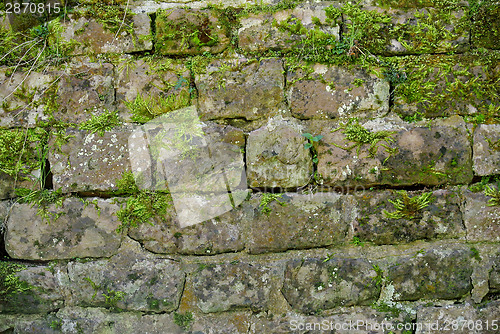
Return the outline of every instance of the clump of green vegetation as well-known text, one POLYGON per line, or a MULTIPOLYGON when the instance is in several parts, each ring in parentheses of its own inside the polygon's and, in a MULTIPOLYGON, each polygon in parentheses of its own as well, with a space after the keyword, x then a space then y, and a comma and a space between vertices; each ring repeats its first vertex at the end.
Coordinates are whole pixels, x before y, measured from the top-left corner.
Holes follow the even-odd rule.
POLYGON ((362 241, 361 240, 358 236, 353 236, 353 237, 350 243, 356 246, 362 246, 360 247, 364 246, 365 243, 362 241))
POLYGON ((487 206, 500 206, 500 182, 498 182, 496 188, 492 186, 486 185, 484 192, 485 195, 491 197, 488 202, 487 206))
POLYGON ((382 211, 386 217, 390 219, 414 219, 419 212, 423 209, 427 207, 433 200, 433 196, 432 192, 427 192, 417 196, 409 197, 408 193, 404 190, 402 190, 397 192, 400 197, 394 201, 390 200, 387 200, 394 205, 395 211, 393 212, 389 212, 386 210, 382 211))
POLYGON ((26 266, 19 264, 0 260, 0 301, 4 302, 8 302, 10 298, 11 298, 17 294, 21 294, 30 291, 32 287, 26 282, 20 280, 16 273, 26 269, 26 266))
POLYGON ((115 291, 108 288, 107 289, 107 293, 102 293, 105 298, 105 304, 112 309, 117 310, 119 310, 117 306, 118 301, 123 300, 124 297, 126 293, 121 291, 115 291))
POLYGON ((312 160, 314 164, 318 163, 317 148, 318 143, 323 137, 322 135, 318 135, 314 136, 312 134, 308 133, 303 133, 302 136, 303 136, 309 141, 303 145, 307 149, 311 149, 312 155, 313 155, 313 159, 312 160))
POLYGON ((192 322, 194 319, 192 312, 187 311, 189 312, 187 312, 183 314, 175 312, 174 313, 174 323, 185 330, 186 330, 190 327, 192 322))
MULTIPOLYGON (((359 124, 358 118, 351 118, 345 123, 341 125, 336 129, 331 131, 334 132, 341 130, 348 141, 355 142, 351 147, 343 147, 333 143, 333 145, 342 149, 349 151, 356 147, 358 157, 361 147, 366 144, 369 144, 369 156, 373 157, 376 155, 380 142, 384 142, 389 143, 395 140, 391 137, 397 132, 393 131, 387 131, 383 130, 381 131, 371 132, 359 124)), ((384 147, 390 155, 393 151, 385 144, 380 144, 380 146, 384 147)))
POLYGON ((58 219, 65 212, 60 212, 56 213, 49 211, 48 206, 54 203, 57 207, 61 207, 66 196, 62 194, 61 189, 55 190, 43 189, 39 190, 35 190, 24 188, 18 188, 14 190, 18 197, 19 195, 18 202, 23 203, 30 203, 32 207, 37 205, 37 215, 41 217, 43 221, 49 223, 58 219))
POLYGON ((263 213, 269 214, 272 211, 270 207, 268 206, 271 202, 276 201, 279 205, 283 206, 286 205, 285 202, 278 200, 282 198, 282 194, 264 193, 262 196, 261 203, 260 201, 259 207, 263 213))
POLYGON ((177 93, 172 93, 165 97, 160 96, 158 97, 144 97, 140 94, 132 101, 124 102, 132 114, 132 121, 140 123, 146 123, 158 116, 170 112, 170 111, 180 109, 189 106, 191 99, 190 92, 185 90, 181 90, 177 93))
POLYGON ((133 35, 133 25, 132 18, 133 14, 127 6, 126 8, 127 0, 106 0, 102 1, 90 0, 80 0, 80 6, 74 14, 79 14, 88 18, 92 18, 103 25, 105 29, 113 33, 119 32, 119 30, 126 31, 133 35))
POLYGON ((120 119, 117 111, 110 111, 106 110, 106 111, 100 114, 93 115, 90 119, 80 124, 79 127, 80 129, 89 131, 92 133, 97 133, 102 137, 106 131, 109 131, 116 127, 121 125, 123 123, 120 119))
POLYGON ((493 182, 500 182, 500 175, 496 175, 494 176, 484 176, 482 177, 480 182, 470 185, 468 188, 470 191, 475 193, 483 191, 487 185, 493 182))
POLYGON ((472 258, 477 259, 475 260, 480 261, 482 260, 478 249, 474 247, 471 247, 470 250, 472 254, 472 258))
POLYGON ((373 265, 373 269, 375 270, 376 274, 376 276, 372 278, 372 283, 373 281, 376 286, 381 286, 385 283, 386 279, 383 274, 384 273, 382 269, 377 265, 373 265))

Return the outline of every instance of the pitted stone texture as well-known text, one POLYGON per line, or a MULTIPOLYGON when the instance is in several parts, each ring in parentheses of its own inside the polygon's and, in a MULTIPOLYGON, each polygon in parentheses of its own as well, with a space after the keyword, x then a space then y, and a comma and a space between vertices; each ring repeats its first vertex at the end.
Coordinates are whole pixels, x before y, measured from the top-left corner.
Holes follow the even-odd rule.
POLYGON ((448 331, 459 334, 479 333, 490 334, 498 333, 498 320, 500 316, 500 301, 493 301, 479 307, 476 307, 468 303, 457 305, 447 305, 440 307, 425 307, 418 310, 417 315, 416 324, 423 324, 417 328, 415 334, 440 334, 448 331))
POLYGON ((473 157, 474 169, 475 174, 480 176, 496 174, 500 174, 500 124, 480 124, 474 131, 473 157))
POLYGON ((365 70, 357 69, 348 70, 340 67, 317 64, 312 67, 313 72, 309 74, 302 69, 286 73, 288 85, 287 90, 289 105, 292 115, 300 119, 333 119, 341 117, 361 116, 376 117, 386 114, 389 109, 389 83, 373 74, 369 74, 365 70))
POLYGON ((468 293, 472 290, 471 278, 472 270, 470 263, 473 256, 472 252, 468 248, 448 247, 441 246, 434 249, 418 253, 412 257, 408 256, 398 258, 395 264, 390 267, 387 272, 387 277, 394 289, 393 299, 396 301, 411 301, 421 299, 458 299, 468 293))
POLYGON ((389 185, 399 186, 419 184, 426 185, 457 184, 469 183, 472 179, 472 152, 467 136, 466 124, 460 116, 454 116, 442 121, 438 121, 428 124, 414 125, 383 119, 360 124, 373 133, 382 130, 394 132, 389 139, 378 142, 374 156, 369 155, 370 144, 363 144, 359 146, 359 156, 357 151, 358 147, 353 147, 356 143, 346 139, 342 129, 332 132, 336 127, 331 124, 323 127, 318 133, 323 134, 324 138, 319 142, 318 151, 319 160, 317 169, 323 180, 325 185, 354 187, 358 186, 389 185))
POLYGON ((107 131, 103 135, 70 128, 66 130, 66 134, 71 136, 68 141, 59 148, 52 139, 49 143, 49 160, 52 168, 54 189, 61 188, 62 192, 93 191, 110 191, 117 190, 117 181, 121 179, 123 173, 131 170, 129 158, 128 138, 132 131, 132 127, 122 127, 107 131))
MULTIPOLYGON (((368 23, 366 27, 359 28, 360 22, 354 22, 352 29, 365 29, 365 34, 359 42, 360 46, 375 54, 392 55, 413 54, 455 52, 465 52, 469 47, 469 25, 467 12, 468 7, 456 5, 442 8, 438 5, 434 7, 434 2, 430 2, 428 8, 418 4, 393 3, 388 8, 386 0, 380 7, 368 6, 363 6, 362 10, 374 12, 384 16, 385 23, 376 23, 376 29, 368 23)), ((358 32, 349 30, 352 18, 348 15, 344 15, 344 34, 355 34, 358 32)))
POLYGON ((295 34, 291 32, 280 30, 277 25, 281 23, 286 24, 287 19, 292 18, 296 20, 293 24, 298 21, 308 30, 317 29, 331 36, 334 41, 339 39, 339 25, 326 25, 326 15, 324 9, 332 3, 314 3, 312 4, 300 4, 293 9, 286 10, 273 13, 255 14, 251 14, 246 17, 242 18, 240 22, 241 26, 238 30, 238 44, 240 48, 247 52, 262 52, 268 50, 289 50, 295 47, 300 47, 302 39, 307 38, 306 34, 295 34), (313 23, 313 17, 318 18, 322 25, 317 26, 313 23))
POLYGON ((76 48, 72 51, 72 55, 81 55, 89 52, 98 54, 107 53, 128 53, 152 50, 151 19, 147 14, 141 13, 132 16, 132 22, 130 23, 134 28, 134 32, 132 35, 123 27, 118 34, 109 31, 104 28, 102 24, 92 19, 81 17, 75 20, 70 20, 62 24, 64 30, 61 37, 68 42, 72 40, 77 42, 76 48))
POLYGON ((132 56, 121 60, 116 67, 116 100, 118 109, 124 112, 124 118, 130 120, 129 109, 126 107, 125 102, 133 102, 139 94, 144 100, 151 99, 154 101, 158 98, 171 98, 171 95, 180 96, 189 96, 190 76, 189 70, 182 63, 167 59, 146 61, 142 59, 135 60, 132 56))
POLYGON ((491 293, 496 293, 500 292, 500 254, 498 254, 493 260, 493 265, 490 272, 489 273, 489 288, 491 293))
POLYGON ((171 9, 157 11, 156 24, 156 37, 155 46, 156 52, 165 55, 188 55, 201 54, 205 52, 216 53, 222 52, 229 44, 230 41, 219 19, 209 10, 187 9, 171 9))
POLYGON ((250 187, 279 187, 287 189, 305 186, 310 180, 313 173, 313 165, 310 150, 305 148, 306 140, 301 134, 301 130, 294 122, 282 121, 270 122, 266 126, 249 133, 246 151, 247 179, 250 187))
POLYGON ((156 253, 174 253, 194 255, 211 255, 220 253, 241 251, 244 247, 241 222, 237 220, 232 221, 222 220, 219 218, 183 228, 179 228, 179 223, 177 222, 174 207, 169 208, 169 212, 164 223, 151 225, 147 224, 141 224, 135 228, 130 228, 128 233, 130 237, 141 242, 147 250, 156 253))
POLYGON ((67 277, 66 268, 59 265, 43 266, 33 266, 29 265, 26 269, 20 271, 15 274, 21 282, 25 282, 31 287, 28 291, 11 295, 0 303, 0 313, 27 313, 31 314, 38 313, 45 313, 59 309, 63 306, 65 297, 63 289, 63 284, 67 282, 67 277))
POLYGON ((479 3, 480 5, 472 13, 471 39, 475 47, 482 47, 492 49, 500 49, 500 23, 498 19, 500 16, 500 1, 491 0, 491 1, 484 0, 479 3))
POLYGON ((380 287, 372 281, 377 275, 372 265, 366 259, 348 258, 339 258, 335 257, 326 261, 324 258, 312 258, 292 260, 287 265, 285 272, 285 279, 282 291, 286 299, 294 309, 307 314, 313 313, 320 309, 326 310, 341 306, 368 305, 377 300, 380 293, 380 287))
POLYGON ((54 83, 56 75, 47 73, 40 73, 32 71, 31 73, 17 72, 10 75, 5 74, 9 70, 5 67, 0 67, 0 127, 4 128, 17 127, 34 127, 39 122, 46 119, 44 115, 44 109, 48 100, 53 93, 54 89, 49 89, 57 87, 54 83))
POLYGON ((113 110, 115 100, 114 77, 114 69, 113 64, 93 62, 87 59, 72 63, 59 79, 57 89, 57 98, 58 108, 53 111, 53 117, 59 121, 77 123, 87 121, 94 114, 105 109, 113 110))
POLYGON ((249 62, 245 59, 237 59, 239 60, 215 61, 210 64, 205 74, 196 74, 195 82, 199 95, 198 99, 200 116, 203 120, 227 118, 242 118, 248 120, 263 118, 276 113, 283 102, 284 78, 282 73, 283 69, 280 59, 271 59, 249 62))
MULTIPOLYGON (((190 328, 192 333, 214 333, 220 334, 249 333, 254 333, 252 330, 257 319, 252 314, 252 312, 247 311, 243 312, 231 312, 211 314, 198 314, 194 315, 194 322, 190 328)), ((263 332, 255 332, 258 333, 265 333, 263 332)))
POLYGON ((262 195, 255 195, 247 202, 243 204, 243 217, 239 218, 236 212, 220 217, 230 221, 235 220, 245 222, 247 230, 246 247, 251 254, 285 251, 291 249, 303 249, 344 244, 347 235, 350 221, 353 217, 354 206, 347 196, 334 193, 319 193, 307 195, 292 193, 284 193, 282 197, 268 204, 269 212, 263 212, 263 207, 259 204, 263 201, 262 195))
POLYGON ((263 310, 267 310, 272 287, 270 283, 274 272, 273 268, 255 263, 237 262, 230 263, 210 264, 200 268, 194 273, 192 278, 194 291, 188 293, 195 295, 197 307, 204 313, 212 313, 244 308, 249 308, 254 311, 263 310))
MULTIPOLYGON (((467 241, 474 242, 479 241, 496 242, 500 241, 500 206, 487 206, 490 198, 482 192, 474 193, 468 190, 464 190, 465 203, 464 210, 464 221, 467 231, 467 241)), ((495 189, 497 185, 490 184, 489 186, 495 189)))
POLYGON ((100 260, 89 262, 69 262, 68 267, 68 273, 70 281, 71 298, 67 305, 72 305, 96 307, 116 307, 123 310, 158 312, 169 312, 174 310, 178 307, 184 284, 185 274, 182 270, 179 263, 169 259, 156 258, 148 254, 141 254, 138 246, 132 243, 132 246, 128 245, 117 255, 108 260, 100 260), (122 293, 122 298, 116 298, 114 305, 106 301, 106 296, 111 297, 117 296, 122 293))
POLYGON ((108 257, 116 253, 120 246, 122 237, 115 232, 120 223, 116 217, 116 211, 120 208, 110 200, 98 199, 87 199, 83 201, 76 198, 64 199, 62 207, 58 207, 53 204, 47 207, 51 217, 50 224, 37 215, 38 207, 27 204, 14 204, 7 225, 5 240, 6 249, 11 258, 30 260, 40 260, 67 259, 75 257, 108 257), (53 217, 59 213, 63 213, 57 219, 53 217))
MULTIPOLYGON (((368 241, 378 244, 389 244, 406 243, 421 240, 465 238, 466 233, 460 209, 461 198, 457 192, 448 190, 437 190, 433 192, 431 203, 425 208, 414 213, 414 219, 403 218, 399 219, 387 218, 385 211, 391 213, 395 211, 394 206, 389 200, 394 201, 402 197, 394 191, 372 192, 364 192, 355 195, 358 205, 357 219, 353 222, 353 229, 356 236, 363 241, 368 241)), ((407 192, 410 198, 420 195, 424 192, 407 192)))

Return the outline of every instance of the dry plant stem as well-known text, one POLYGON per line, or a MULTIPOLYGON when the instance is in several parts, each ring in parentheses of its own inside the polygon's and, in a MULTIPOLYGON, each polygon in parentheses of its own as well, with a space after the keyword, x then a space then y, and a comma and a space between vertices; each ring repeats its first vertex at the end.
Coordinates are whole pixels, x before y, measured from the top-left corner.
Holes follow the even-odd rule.
POLYGON ((128 7, 129 9, 129 4, 130 0, 127 0, 126 8, 125 9, 123 18, 119 28, 116 33, 114 37, 112 42, 110 43, 112 44, 116 41, 117 37, 120 32, 120 31, 124 24, 126 18, 128 7))

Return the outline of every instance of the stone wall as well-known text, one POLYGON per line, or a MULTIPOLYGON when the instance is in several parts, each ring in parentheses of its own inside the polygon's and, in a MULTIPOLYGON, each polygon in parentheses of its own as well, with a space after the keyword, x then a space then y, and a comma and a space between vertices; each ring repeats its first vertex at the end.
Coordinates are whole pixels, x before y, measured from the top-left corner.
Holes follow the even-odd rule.
MULTIPOLYGON (((0 88, 0 219, 0 256, 0 333, 396 333, 497 333, 500 319, 500 60, 499 4, 496 0, 365 0, 355 4, 345 1, 261 1, 227 0, 215 5, 202 1, 86 1, 46 2, 48 24, 38 26, 37 15, 6 13, 10 7, 2 5, 0 88), (164 188, 151 189, 136 181, 136 162, 150 159, 129 141, 140 125, 187 106, 199 114, 204 133, 236 148, 246 171, 232 180, 249 192, 242 204, 202 223, 182 228, 171 194, 164 188), (54 3, 66 9, 56 14, 54 3)), ((181 184, 195 167, 208 168, 195 160, 174 173, 181 184)))

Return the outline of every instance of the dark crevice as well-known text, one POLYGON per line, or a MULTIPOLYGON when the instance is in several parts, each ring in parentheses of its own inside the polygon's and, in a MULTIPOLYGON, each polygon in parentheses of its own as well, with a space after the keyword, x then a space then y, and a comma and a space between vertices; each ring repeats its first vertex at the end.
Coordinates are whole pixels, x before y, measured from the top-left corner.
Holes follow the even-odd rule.
POLYGON ((45 189, 53 190, 53 173, 52 175, 49 159, 46 159, 44 164, 43 167, 44 168, 41 172, 41 175, 43 187, 45 189))

